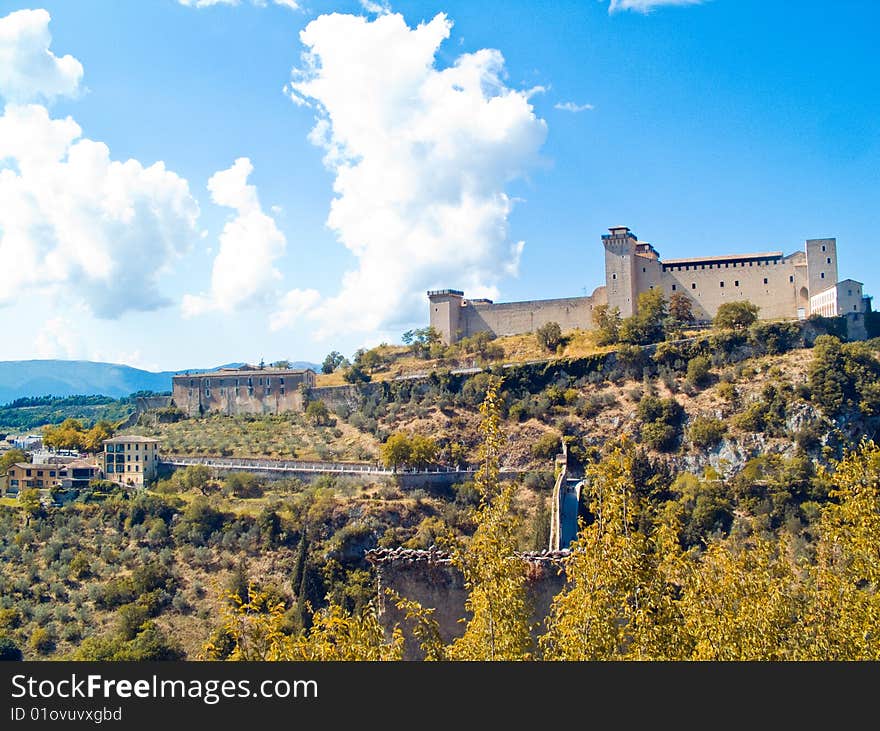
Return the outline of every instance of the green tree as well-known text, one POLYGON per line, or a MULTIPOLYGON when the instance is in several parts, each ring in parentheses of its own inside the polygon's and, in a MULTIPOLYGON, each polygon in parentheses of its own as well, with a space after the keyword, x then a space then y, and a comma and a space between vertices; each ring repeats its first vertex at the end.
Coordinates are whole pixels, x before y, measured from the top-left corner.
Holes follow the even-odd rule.
POLYGON ((422 469, 435 462, 439 453, 439 447, 434 439, 420 434, 414 434, 398 431, 389 436, 385 443, 380 448, 380 457, 384 465, 396 470, 401 467, 409 467, 417 469, 422 469))
POLYGON ((95 453, 103 450, 103 441, 112 437, 114 433, 113 426, 106 420, 99 421, 85 433, 82 442, 83 448, 88 452, 95 453))
POLYGON ((43 432, 43 443, 48 447, 58 449, 84 449, 86 434, 81 421, 73 418, 67 418, 59 426, 45 426, 43 432))
POLYGON ((322 399, 309 402, 305 410, 305 415, 307 419, 315 425, 320 426, 327 425, 330 421, 330 413, 326 405, 322 399))
POLYGON ((663 339, 665 334, 664 326, 667 316, 667 303, 660 289, 652 289, 639 294, 636 314, 623 320, 620 326, 619 337, 622 342, 638 345, 654 343, 663 339))
POLYGON ((539 346, 546 351, 555 352, 557 348, 563 341, 561 328, 558 322, 551 321, 538 328, 535 332, 536 338, 539 346))
POLYGON ((713 320, 713 327, 721 329, 744 330, 754 323, 758 318, 759 307, 746 300, 724 303, 720 305, 713 320))
POLYGON ((31 461, 29 455, 20 449, 12 449, 0 455, 0 476, 5 475, 10 467, 16 463, 23 463, 31 461))
POLYGON ((687 372, 687 383, 695 387, 702 387, 708 385, 711 375, 711 362, 708 357, 699 355, 692 358, 688 361, 687 372))
POLYGON ((620 329, 622 322, 619 307, 610 308, 607 304, 601 304, 593 308, 593 321, 597 329, 597 345, 609 345, 617 343, 619 339, 620 329))
POLYGON ((321 372, 324 374, 331 374, 341 366, 345 359, 339 351, 331 351, 325 358, 321 367, 321 372))
POLYGON ((693 302, 689 296, 685 293, 676 291, 671 294, 668 307, 669 311, 669 316, 673 323, 680 329, 694 322, 693 306, 693 302))
POLYGON ((20 491, 18 498, 19 502, 25 511, 30 514, 36 514, 42 510, 42 506, 40 498, 39 490, 35 488, 25 488, 20 491))
POLYGON ((380 457, 384 465, 395 470, 408 464, 410 458, 411 450, 409 435, 404 432, 396 432, 388 437, 386 441, 380 448, 380 457))

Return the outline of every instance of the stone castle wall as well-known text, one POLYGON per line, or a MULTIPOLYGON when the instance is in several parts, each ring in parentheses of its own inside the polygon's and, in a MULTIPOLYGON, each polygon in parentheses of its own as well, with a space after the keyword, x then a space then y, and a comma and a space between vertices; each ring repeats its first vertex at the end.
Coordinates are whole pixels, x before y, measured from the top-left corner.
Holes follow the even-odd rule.
MULTIPOLYGON (((652 245, 640 241, 627 227, 614 227, 602 239, 605 256, 605 286, 597 288, 591 297, 581 297, 495 304, 486 300, 467 300, 459 290, 436 290, 428 293, 430 322, 447 344, 480 332, 501 336, 532 332, 548 322, 557 321, 563 331, 594 328, 593 309, 601 303, 618 309, 622 318, 635 314, 639 295, 653 289, 660 289, 667 300, 677 292, 690 297, 695 318, 701 321, 711 321, 722 304, 746 300, 758 306, 760 319, 802 319, 811 315, 809 297, 838 284, 836 239, 807 239, 804 249, 784 257, 781 252, 771 252, 663 261, 652 245)), ((846 302, 844 311, 851 311, 853 302, 846 302)), ((864 309, 859 297, 856 312, 864 309)))

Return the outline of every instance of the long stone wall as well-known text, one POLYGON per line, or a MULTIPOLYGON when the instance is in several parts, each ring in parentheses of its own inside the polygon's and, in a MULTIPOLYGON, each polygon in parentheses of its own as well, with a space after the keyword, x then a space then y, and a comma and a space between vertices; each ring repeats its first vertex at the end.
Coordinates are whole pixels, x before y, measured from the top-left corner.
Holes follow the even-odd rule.
POLYGON ((486 303, 469 303, 461 309, 460 328, 461 337, 467 337, 478 332, 489 332, 496 336, 502 336, 535 331, 542 326, 553 321, 558 322, 563 332, 577 328, 588 329, 593 328, 592 310, 594 305, 592 297, 574 297, 568 298, 494 304, 486 303))

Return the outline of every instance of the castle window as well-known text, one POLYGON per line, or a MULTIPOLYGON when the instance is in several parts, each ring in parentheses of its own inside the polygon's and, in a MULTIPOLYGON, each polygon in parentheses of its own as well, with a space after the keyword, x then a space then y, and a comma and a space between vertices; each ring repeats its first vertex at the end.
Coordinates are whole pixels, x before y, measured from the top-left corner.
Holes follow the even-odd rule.
POLYGON ((793 283, 794 279, 793 275, 790 275, 789 279, 790 283, 793 283))
POLYGON ((725 285, 724 281, 720 281, 720 286, 722 289, 725 285))
POLYGON ((831 258, 829 256, 826 260, 828 264, 831 264, 832 262, 831 258))
POLYGON ((855 305, 853 305, 853 311, 856 311, 857 310, 857 306, 855 305))
MULTIPOLYGON (((647 272, 646 271, 646 269, 644 266, 643 268, 643 273, 647 272)), ((830 264, 830 259, 829 262, 830 264)))
POLYGON ((848 290, 848 296, 852 296, 852 290, 848 290))
POLYGON ((739 280, 735 280, 735 287, 739 287, 739 280))
POLYGON ((615 280, 617 279, 617 277, 616 273, 613 273, 612 275, 612 279, 615 280))
POLYGON ((822 252, 825 252, 826 250, 826 246, 824 245, 823 244, 821 248, 822 252))
POLYGON ((768 278, 764 277, 766 278, 763 278, 763 282, 765 285, 768 284, 768 278))
POLYGON ((280 388, 280 395, 283 396, 285 395, 285 388, 286 387, 282 386, 280 388))
POLYGON ((696 288, 696 283, 692 283, 692 289, 695 290, 696 288))
POLYGON ((673 290, 671 291, 676 291, 676 286, 674 283, 671 288, 673 290))
POLYGON ((823 272, 820 273, 820 278, 823 279, 825 278, 825 273, 823 272))

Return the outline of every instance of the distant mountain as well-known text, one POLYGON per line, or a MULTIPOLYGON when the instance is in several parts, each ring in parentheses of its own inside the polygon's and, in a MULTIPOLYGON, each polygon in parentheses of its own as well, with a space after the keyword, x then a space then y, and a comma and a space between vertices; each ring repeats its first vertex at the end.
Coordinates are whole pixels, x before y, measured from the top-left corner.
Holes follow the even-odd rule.
MULTIPOLYGON (((118 398, 143 390, 166 392, 172 389, 172 376, 181 373, 196 373, 213 371, 218 368, 240 366, 242 363, 232 363, 214 368, 196 368, 177 371, 151 372, 123 365, 86 361, 48 360, 27 360, 23 361, 0 361, 0 404, 5 404, 17 398, 41 396, 102 395, 118 398)), ((317 364, 303 361, 291 362, 291 367, 319 369, 317 364)))

